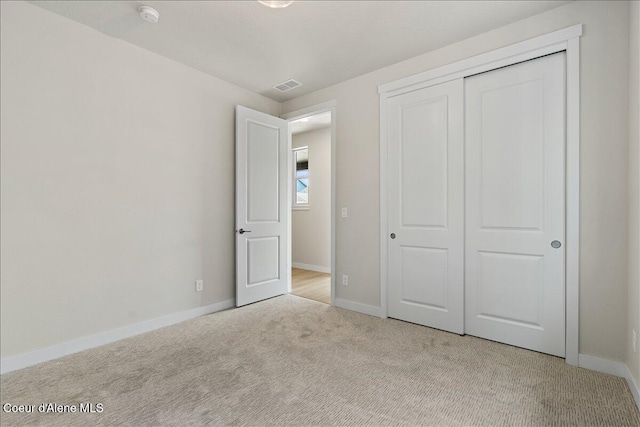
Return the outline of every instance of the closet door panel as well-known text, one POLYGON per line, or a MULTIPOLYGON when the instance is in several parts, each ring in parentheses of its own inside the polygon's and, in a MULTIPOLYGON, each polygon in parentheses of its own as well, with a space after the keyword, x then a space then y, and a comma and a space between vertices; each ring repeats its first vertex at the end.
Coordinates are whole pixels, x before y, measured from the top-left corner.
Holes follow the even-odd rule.
POLYGON ((466 172, 465 281, 465 331, 469 334, 559 356, 565 353, 564 239, 565 227, 565 194, 564 185, 565 145, 565 53, 558 53, 478 75, 465 79, 465 152, 466 172))
POLYGON ((457 333, 463 333, 463 176, 463 83, 461 79, 390 98, 388 105, 388 114, 389 244, 389 316, 400 319, 457 333))

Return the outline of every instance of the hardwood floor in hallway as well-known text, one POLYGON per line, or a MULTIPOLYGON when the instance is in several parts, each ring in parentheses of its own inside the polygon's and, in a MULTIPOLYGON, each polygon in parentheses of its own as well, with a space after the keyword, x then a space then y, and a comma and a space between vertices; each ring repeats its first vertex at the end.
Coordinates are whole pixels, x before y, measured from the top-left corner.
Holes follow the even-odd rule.
POLYGON ((292 268, 292 294, 301 297, 329 304, 331 303, 331 276, 330 274, 307 270, 296 268, 292 268))

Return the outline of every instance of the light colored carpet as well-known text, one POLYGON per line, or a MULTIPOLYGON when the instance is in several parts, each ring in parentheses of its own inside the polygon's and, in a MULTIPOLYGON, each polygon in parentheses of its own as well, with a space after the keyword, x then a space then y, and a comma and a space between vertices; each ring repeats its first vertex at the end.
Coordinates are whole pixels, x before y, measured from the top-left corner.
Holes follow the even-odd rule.
POLYGON ((44 402, 75 404, 82 402, 104 403, 103 414, 46 414, 24 415, 2 414, 1 425, 164 425, 179 426, 202 425, 483 425, 585 425, 640 426, 640 417, 624 379, 568 366, 561 359, 468 336, 463 337, 399 321, 381 319, 344 310, 294 296, 287 295, 238 309, 217 313, 2 376, 1 381, 1 403, 37 404, 44 402))

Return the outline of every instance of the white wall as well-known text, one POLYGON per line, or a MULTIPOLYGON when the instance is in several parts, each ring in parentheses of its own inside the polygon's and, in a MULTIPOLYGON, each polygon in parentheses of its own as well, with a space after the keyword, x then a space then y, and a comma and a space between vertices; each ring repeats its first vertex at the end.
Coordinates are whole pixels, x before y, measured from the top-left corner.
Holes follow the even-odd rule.
POLYGON ((2 2, 1 7, 1 252, 1 354, 3 358, 164 315, 234 298, 234 105, 240 104, 278 116, 280 104, 24 2, 2 2), (194 293, 195 279, 205 279, 205 291, 194 293))
POLYGON ((326 271, 330 271, 331 263, 331 220, 330 216, 331 208, 331 129, 327 128, 293 135, 292 142, 293 148, 309 146, 309 192, 310 208, 306 210, 293 210, 292 215, 292 263, 304 264, 321 267, 326 271))
POLYGON ((630 32, 629 92, 629 234, 629 263, 628 278, 629 282, 628 297, 628 319, 627 338, 626 361, 637 383, 640 384, 640 353, 632 349, 632 334, 634 330, 640 335, 640 175, 639 171, 640 165, 640 30, 640 2, 635 1, 631 3, 630 20, 631 25, 630 32))
POLYGON ((416 57, 284 103, 282 112, 288 112, 333 99, 337 100, 337 208, 349 206, 349 221, 337 220, 337 275, 349 274, 349 287, 337 287, 337 298, 375 306, 380 305, 379 252, 379 112, 378 85, 579 23, 585 24, 581 45, 581 241, 580 352, 617 360, 625 359, 627 312, 627 256, 628 140, 627 135, 629 27, 629 2, 593 2, 588 1, 572 3, 426 54, 416 57))

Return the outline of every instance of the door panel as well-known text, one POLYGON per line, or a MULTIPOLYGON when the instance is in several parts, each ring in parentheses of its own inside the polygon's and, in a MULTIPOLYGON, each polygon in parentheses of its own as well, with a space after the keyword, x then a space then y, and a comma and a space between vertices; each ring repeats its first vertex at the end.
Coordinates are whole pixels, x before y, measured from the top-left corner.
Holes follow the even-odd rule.
POLYGON ((448 143, 446 122, 447 118, 447 96, 442 96, 412 105, 403 106, 401 112, 400 169, 401 179, 400 187, 401 201, 402 225, 410 227, 447 227, 447 147, 448 143))
POLYGON ((247 176, 248 180, 247 187, 247 224, 259 222, 277 222, 279 218, 279 197, 280 147, 279 128, 252 121, 247 121, 247 176))
POLYGON ((236 305, 240 306, 286 293, 288 289, 287 258, 288 223, 287 206, 288 173, 287 124, 284 120, 239 106, 236 109, 236 287, 236 305))
POLYGON ((466 218, 465 235, 465 333, 563 357, 565 350, 564 285, 564 247, 552 248, 551 241, 564 242, 565 53, 560 53, 485 73, 465 79, 466 218))
POLYGON ((485 90, 481 96, 481 118, 482 145, 480 149, 480 160, 482 167, 480 172, 482 201, 482 228, 504 228, 539 229, 543 186, 542 178, 543 130, 541 97, 543 80, 536 79, 529 81, 521 82, 505 87, 497 87, 485 90), (493 124, 500 123, 500 127, 493 124))
POLYGON ((395 239, 389 238, 389 316, 400 319, 457 333, 463 333, 463 131, 463 84, 462 79, 389 98, 388 107, 388 125, 389 232, 395 234, 395 239))
POLYGON ((401 247, 402 269, 402 301, 409 304, 413 303, 446 310, 447 304, 447 263, 448 253, 447 249, 407 247, 401 247), (425 282, 431 285, 425 287, 425 282))
POLYGON ((280 279, 279 258, 279 236, 271 237, 247 238, 247 287, 261 285, 280 279))
POLYGON ((543 287, 542 277, 543 263, 543 256, 478 251, 478 275, 477 279, 478 293, 478 316, 502 321, 540 327, 540 306, 543 287), (518 283, 518 287, 510 285, 514 283, 518 283))

